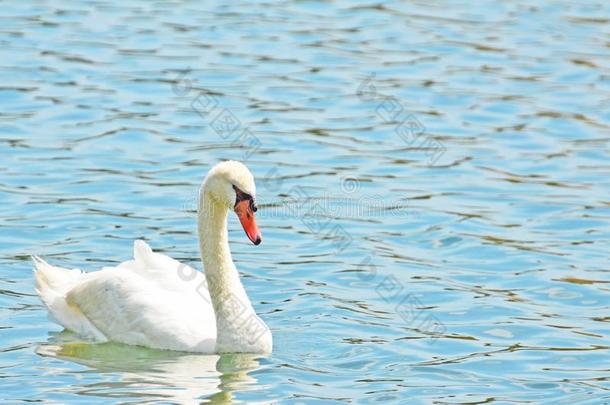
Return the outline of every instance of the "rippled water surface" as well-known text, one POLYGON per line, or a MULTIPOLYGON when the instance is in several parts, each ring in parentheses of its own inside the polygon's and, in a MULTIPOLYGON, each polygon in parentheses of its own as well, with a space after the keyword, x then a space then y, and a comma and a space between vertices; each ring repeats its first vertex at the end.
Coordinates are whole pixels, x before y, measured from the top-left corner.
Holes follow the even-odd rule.
POLYGON ((322 1, 234 2, 216 6, 193 1, 126 1, 118 2, 51 1, 3 2, 0 14, 0 396, 2 403, 44 400, 57 403, 232 402, 259 403, 543 403, 610 402, 610 7, 603 1, 566 2, 322 1), (130 258, 134 238, 145 238, 153 248, 200 267, 194 212, 198 186, 211 165, 228 158, 245 160, 258 180, 259 222, 266 240, 256 248, 248 242, 234 217, 229 223, 233 255, 257 312, 265 319, 274 333, 274 352, 269 358, 244 355, 206 356, 158 351, 112 344, 92 345, 60 331, 35 295, 29 254, 40 254, 55 264, 91 271, 130 258))

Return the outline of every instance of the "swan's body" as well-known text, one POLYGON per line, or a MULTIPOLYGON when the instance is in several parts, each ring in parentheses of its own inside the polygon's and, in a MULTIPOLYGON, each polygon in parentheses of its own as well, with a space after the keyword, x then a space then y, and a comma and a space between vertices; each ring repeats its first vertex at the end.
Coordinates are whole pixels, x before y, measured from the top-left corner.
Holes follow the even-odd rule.
POLYGON ((40 258, 34 257, 37 290, 42 300, 58 323, 81 336, 102 342, 111 341, 162 349, 210 353, 236 352, 267 353, 271 351, 272 343, 271 333, 262 320, 256 315, 241 283, 230 253, 228 242, 227 219, 229 208, 234 207, 250 239, 256 244, 260 243, 260 235, 254 221, 254 181, 248 169, 239 162, 225 162, 213 167, 201 187, 198 217, 200 244, 205 275, 165 255, 153 252, 143 240, 134 242, 134 259, 96 272, 84 273, 79 270, 69 270, 49 265, 40 258))

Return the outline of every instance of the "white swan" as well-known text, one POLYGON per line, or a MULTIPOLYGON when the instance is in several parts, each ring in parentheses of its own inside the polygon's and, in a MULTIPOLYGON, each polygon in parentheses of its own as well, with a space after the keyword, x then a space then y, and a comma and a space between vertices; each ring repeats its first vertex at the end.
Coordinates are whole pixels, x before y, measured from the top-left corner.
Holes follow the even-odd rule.
POLYGON ((202 259, 205 275, 165 255, 153 252, 144 241, 138 240, 134 242, 134 259, 122 263, 116 267, 106 267, 99 271, 88 273, 51 266, 38 257, 33 257, 37 292, 55 320, 65 328, 85 337, 101 342, 111 341, 162 349, 209 353, 270 353, 272 349, 272 336, 266 324, 256 315, 241 283, 229 249, 227 226, 228 210, 234 209, 249 239, 257 246, 261 241, 261 236, 255 221, 255 184, 252 174, 243 164, 235 161, 227 161, 219 164, 210 170, 200 189, 198 212, 198 229, 202 259))

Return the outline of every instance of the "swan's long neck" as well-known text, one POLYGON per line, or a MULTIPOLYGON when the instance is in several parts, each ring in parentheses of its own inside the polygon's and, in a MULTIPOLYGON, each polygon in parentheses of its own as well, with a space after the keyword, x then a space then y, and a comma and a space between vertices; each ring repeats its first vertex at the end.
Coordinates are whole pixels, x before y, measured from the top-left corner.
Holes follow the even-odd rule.
POLYGON ((267 352, 266 344, 263 334, 269 334, 268 328, 255 313, 242 284, 231 256, 228 240, 227 222, 228 212, 227 208, 213 199, 203 185, 199 201, 198 226, 201 254, 209 291, 216 317, 217 337, 216 352, 267 352), (267 331, 262 331, 260 327, 264 327, 267 331))

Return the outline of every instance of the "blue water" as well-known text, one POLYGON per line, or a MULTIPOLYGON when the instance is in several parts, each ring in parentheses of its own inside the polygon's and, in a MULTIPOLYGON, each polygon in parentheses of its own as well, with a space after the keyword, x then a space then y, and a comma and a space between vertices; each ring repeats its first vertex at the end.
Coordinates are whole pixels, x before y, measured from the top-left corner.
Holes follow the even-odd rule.
POLYGON ((610 397, 610 8, 605 1, 420 2, 322 1, 235 2, 213 5, 192 1, 125 1, 115 3, 75 1, 2 2, 0 17, 0 397, 1 403, 235 403, 609 403, 610 397), (248 242, 234 217, 229 224, 233 254, 252 302, 274 333, 274 353, 267 357, 244 355, 206 356, 158 351, 113 344, 92 345, 64 332, 52 322, 35 294, 29 254, 38 254, 55 264, 92 271, 130 258, 134 238, 145 238, 154 248, 200 268, 194 211, 198 186, 211 165, 228 158, 244 160, 258 180, 259 221, 265 242, 256 248, 248 242))

